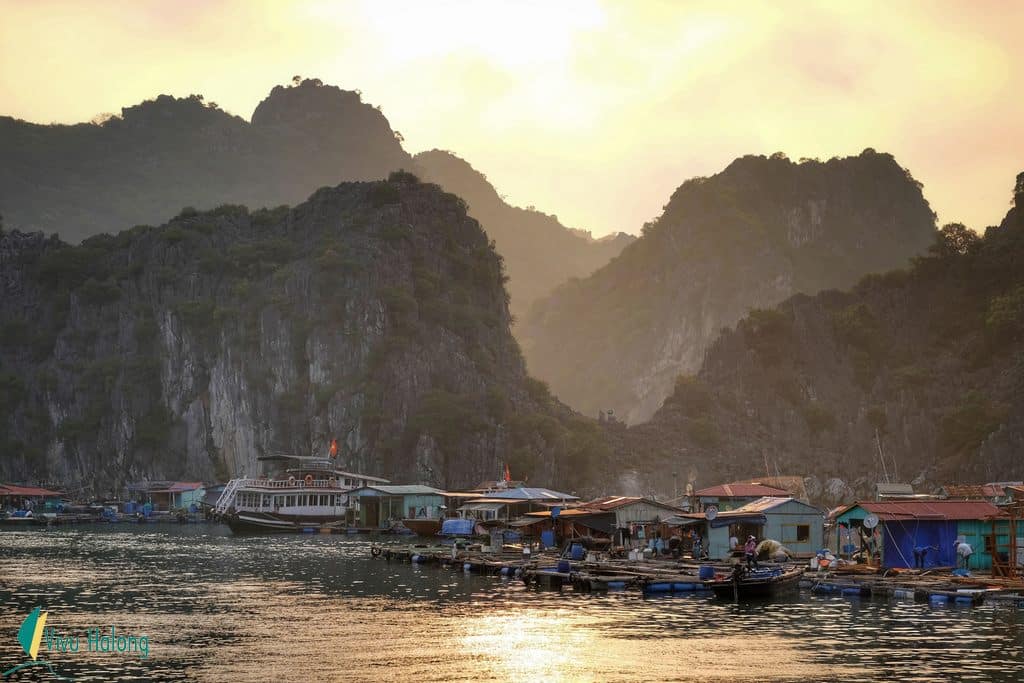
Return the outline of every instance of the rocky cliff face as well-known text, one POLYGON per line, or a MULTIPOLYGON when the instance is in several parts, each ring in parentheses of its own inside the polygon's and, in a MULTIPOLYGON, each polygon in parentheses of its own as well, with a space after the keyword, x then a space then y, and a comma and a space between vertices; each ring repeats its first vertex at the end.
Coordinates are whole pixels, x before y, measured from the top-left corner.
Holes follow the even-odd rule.
POLYGON ((660 219, 646 226, 642 237, 589 278, 569 282, 535 306, 518 331, 531 372, 550 383, 555 395, 590 416, 609 408, 631 424, 650 418, 670 393, 678 375, 698 371, 707 348, 723 328, 733 325, 752 308, 772 306, 795 293, 850 286, 865 274, 900 267, 927 247, 934 234, 934 217, 916 182, 890 156, 869 150, 856 157, 794 163, 781 156, 740 158, 716 176, 688 181, 675 192, 660 219))
POLYGON ((276 87, 256 109, 250 122, 228 114, 199 96, 178 99, 166 95, 122 110, 121 115, 99 124, 43 126, 0 116, 0 146, 4 151, 4 162, 0 167, 0 210, 11 228, 58 233, 73 243, 92 235, 160 221, 187 206, 209 208, 230 202, 261 208, 301 202, 316 188, 346 180, 368 180, 384 177, 390 172, 412 164, 381 111, 361 101, 360 95, 308 79, 295 87, 276 87))
POLYGON ((438 184, 461 197, 467 202, 470 215, 480 221, 506 261, 508 271, 513 315, 521 319, 539 297, 548 295, 554 288, 570 278, 585 277, 607 263, 636 238, 623 232, 595 240, 588 232, 566 228, 555 217, 533 209, 524 209, 507 204, 483 174, 455 155, 441 150, 432 150, 415 155, 415 171, 421 178, 438 184))
POLYGON ((460 199, 405 174, 394 174, 388 182, 350 183, 320 190, 298 207, 253 211, 231 204, 203 214, 189 209, 159 228, 141 227, 115 235, 95 235, 76 247, 38 233, 0 233, 0 480, 56 480, 92 492, 116 491, 123 481, 148 477, 214 480, 258 471, 256 457, 268 453, 326 454, 332 437, 341 443, 340 465, 397 480, 456 487, 496 477, 503 462, 512 462, 513 473, 565 484, 572 469, 601 448, 592 425, 556 403, 540 383, 528 378, 510 327, 501 260, 460 199))
POLYGON ((670 468, 696 472, 704 483, 775 473, 806 475, 817 500, 833 504, 854 495, 867 496, 875 481, 909 481, 926 491, 943 483, 1024 480, 1024 242, 1024 176, 1017 178, 1015 204, 1000 226, 989 228, 981 240, 961 226, 945 226, 927 256, 916 260, 912 269, 866 277, 852 291, 793 297, 774 309, 754 311, 709 348, 699 375, 679 380, 672 395, 649 423, 617 432, 618 450, 651 474, 670 468))

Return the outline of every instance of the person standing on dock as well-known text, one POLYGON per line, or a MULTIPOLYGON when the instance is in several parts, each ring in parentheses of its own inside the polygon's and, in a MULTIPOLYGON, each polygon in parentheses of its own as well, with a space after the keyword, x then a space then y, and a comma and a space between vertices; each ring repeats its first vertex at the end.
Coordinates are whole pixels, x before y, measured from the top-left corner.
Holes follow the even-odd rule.
POLYGON ((914 564, 915 569, 925 569, 925 558, 928 550, 928 546, 916 546, 913 548, 914 564))
POLYGON ((955 550, 958 560, 958 564, 962 569, 967 570, 969 563, 969 559, 973 552, 973 547, 965 541, 958 541, 955 545, 955 550))
POLYGON ((744 555, 746 560, 747 568, 758 568, 758 564, 756 554, 756 549, 757 545, 755 536, 750 535, 747 540, 744 546, 744 555))

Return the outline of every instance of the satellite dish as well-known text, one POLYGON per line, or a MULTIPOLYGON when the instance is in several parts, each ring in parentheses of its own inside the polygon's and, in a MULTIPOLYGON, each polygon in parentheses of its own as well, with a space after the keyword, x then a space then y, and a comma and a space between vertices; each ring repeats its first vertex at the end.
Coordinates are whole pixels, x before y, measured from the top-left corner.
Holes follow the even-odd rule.
POLYGON ((877 515, 871 512, 863 521, 863 527, 870 529, 874 529, 879 523, 879 519, 877 515))
POLYGON ((712 521, 717 518, 718 514, 718 508, 714 506, 708 506, 705 511, 705 516, 708 521, 712 521))

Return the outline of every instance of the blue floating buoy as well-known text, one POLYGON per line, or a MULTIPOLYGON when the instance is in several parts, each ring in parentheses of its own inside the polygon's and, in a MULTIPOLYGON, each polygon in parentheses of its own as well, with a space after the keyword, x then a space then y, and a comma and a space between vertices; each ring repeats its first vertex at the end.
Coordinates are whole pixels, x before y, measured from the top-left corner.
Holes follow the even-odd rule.
POLYGON ((974 601, 972 597, 968 596, 958 596, 954 599, 956 604, 969 604, 967 605, 973 604, 974 601))
POLYGON ((696 590, 696 584, 690 583, 673 583, 673 590, 678 591, 692 591, 696 590))
MULTIPOLYGON (((625 589, 625 581, 609 581, 607 584, 607 589, 611 590, 625 589)), ((1024 603, 1021 604, 1024 606, 1024 603)))
POLYGON ((502 567, 500 570, 500 574, 503 576, 507 576, 510 572, 510 568, 508 567, 502 567))
POLYGON ((842 594, 850 596, 859 596, 861 593, 861 589, 858 587, 847 587, 842 589, 842 594))
POLYGON ((670 592, 672 589, 672 583, 660 583, 650 583, 645 586, 645 590, 649 592, 670 592))
POLYGON ((930 603, 939 604, 944 604, 948 603, 948 596, 944 595, 930 594, 929 599, 930 603))
POLYGON ((463 568, 464 572, 470 572, 472 569, 472 565, 469 563, 464 563, 463 568))

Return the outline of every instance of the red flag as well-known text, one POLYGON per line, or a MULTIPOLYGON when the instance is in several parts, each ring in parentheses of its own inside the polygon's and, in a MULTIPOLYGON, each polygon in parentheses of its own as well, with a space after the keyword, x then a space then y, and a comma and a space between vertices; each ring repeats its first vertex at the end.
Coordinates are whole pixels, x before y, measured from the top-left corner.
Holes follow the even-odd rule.
POLYGON ((507 484, 511 482, 511 478, 510 471, 508 463, 505 463, 504 470, 504 480, 507 484))
POLYGON ((333 459, 337 457, 338 451, 338 445, 336 439, 332 439, 329 452, 331 458, 333 459))

